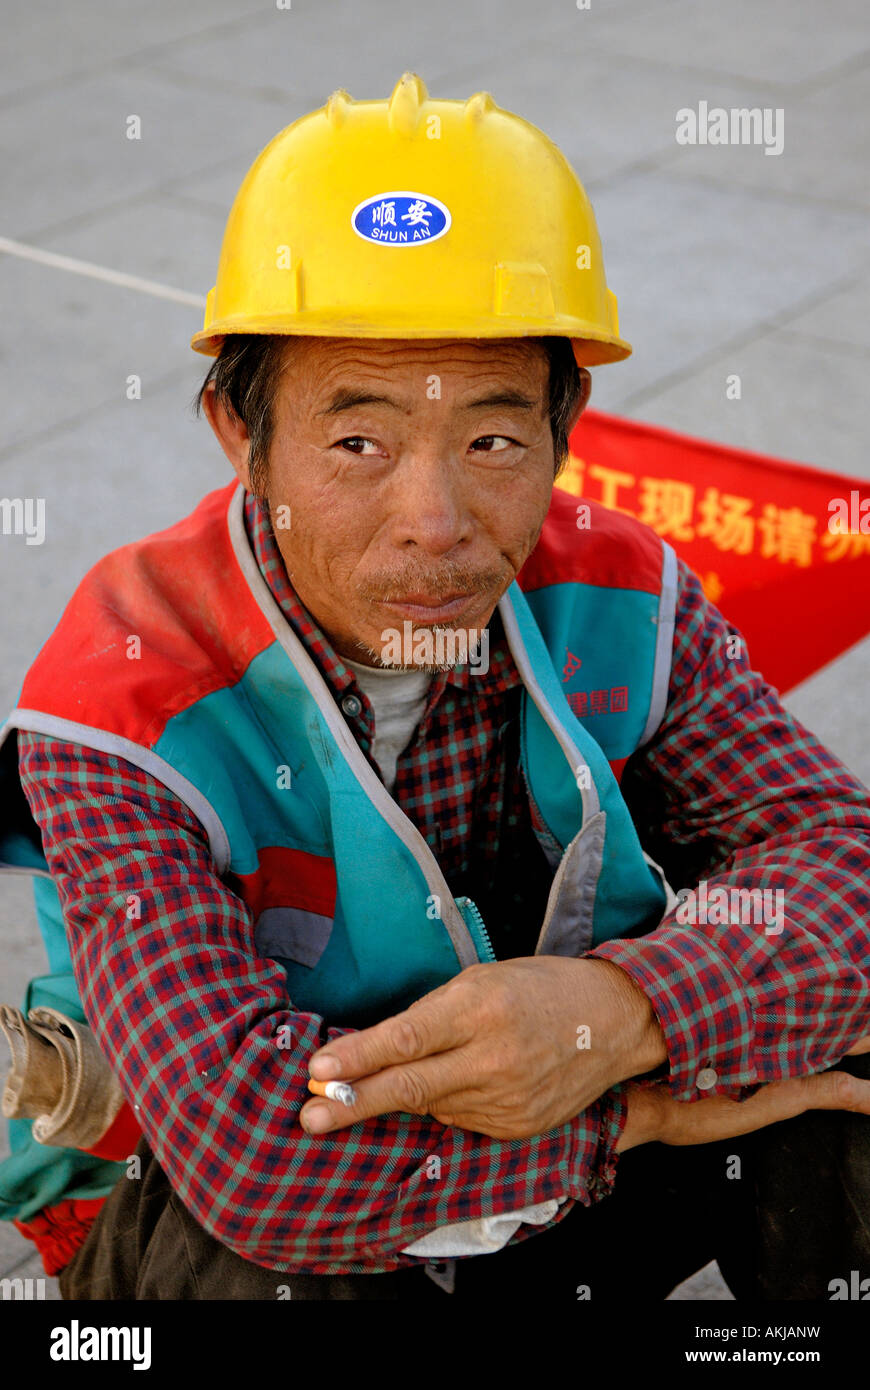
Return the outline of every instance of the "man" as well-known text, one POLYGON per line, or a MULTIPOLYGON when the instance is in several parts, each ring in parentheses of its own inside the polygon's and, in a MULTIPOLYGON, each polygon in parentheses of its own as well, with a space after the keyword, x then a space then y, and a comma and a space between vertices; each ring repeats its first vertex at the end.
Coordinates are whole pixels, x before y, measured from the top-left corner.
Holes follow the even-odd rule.
POLYGON ((868 1258, 867 1238, 836 1215, 836 1204, 867 1202, 868 832, 867 790, 781 707, 672 549, 633 519, 552 491, 596 364, 625 358, 589 201, 562 157, 540 132, 478 94, 467 102, 431 102, 419 77, 406 73, 388 102, 353 103, 344 92, 278 136, 250 170, 233 207, 197 350, 218 354, 199 399, 240 484, 211 493, 184 522, 106 557, 86 578, 30 672, 7 728, 35 826, 11 815, 6 860, 37 870, 37 903, 52 970, 8 1026, 19 1049, 13 1156, 0 1178, 7 1213, 56 1264, 65 1298, 436 1298, 511 1292, 550 1297, 619 1297, 627 1253, 652 1298, 716 1255, 739 1296, 827 1298, 829 1282, 868 1258), (40 1039, 65 1055, 57 1100, 20 1082, 44 1062, 40 1039), (684 910, 701 884, 739 894, 725 921, 684 910), (772 885, 787 905, 775 924, 739 906, 772 885), (587 689, 612 693, 581 718, 569 687, 580 669, 587 689), (310 1093, 310 1080, 352 1082, 352 1104, 310 1093), (817 1240, 795 1242, 796 1223, 825 1210, 817 1240), (129 1132, 143 1135, 122 1171, 129 1132))

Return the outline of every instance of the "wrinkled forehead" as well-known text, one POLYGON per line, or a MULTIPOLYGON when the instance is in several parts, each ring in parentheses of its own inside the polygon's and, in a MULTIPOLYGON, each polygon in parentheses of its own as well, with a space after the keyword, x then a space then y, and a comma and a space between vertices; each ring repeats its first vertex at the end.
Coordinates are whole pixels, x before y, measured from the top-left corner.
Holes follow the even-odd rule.
POLYGON ((445 394, 473 390, 484 385, 518 388, 543 404, 548 377, 549 359, 543 343, 535 338, 485 339, 397 339, 290 337, 284 347, 281 376, 287 390, 303 389, 310 398, 328 396, 341 386, 379 383, 424 392, 424 399, 439 400, 445 394))

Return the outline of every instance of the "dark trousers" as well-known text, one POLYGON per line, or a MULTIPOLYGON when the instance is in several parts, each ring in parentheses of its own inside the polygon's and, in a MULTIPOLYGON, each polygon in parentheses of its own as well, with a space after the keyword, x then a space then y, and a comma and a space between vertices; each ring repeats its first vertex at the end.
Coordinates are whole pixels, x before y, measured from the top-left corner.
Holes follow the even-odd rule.
MULTIPOLYGON (((557 1226, 491 1254, 455 1260, 453 1297, 483 1299, 515 1294, 521 1298, 662 1301, 678 1283, 715 1258, 737 1300, 828 1300, 833 1279, 870 1278, 870 1117, 830 1111, 814 1111, 741 1138, 689 1148, 649 1144, 622 1154, 614 1193, 592 1207, 575 1206, 557 1226)), ((62 1297, 71 1300, 265 1300, 290 1299, 443 1299, 451 1296, 419 1266, 382 1274, 322 1276, 269 1270, 245 1260, 208 1235, 187 1212, 143 1139, 137 1150, 143 1162, 141 1179, 121 1178, 105 1203, 85 1243, 59 1277, 62 1297)), ((870 1055, 846 1060, 840 1067, 870 1078, 870 1055)))

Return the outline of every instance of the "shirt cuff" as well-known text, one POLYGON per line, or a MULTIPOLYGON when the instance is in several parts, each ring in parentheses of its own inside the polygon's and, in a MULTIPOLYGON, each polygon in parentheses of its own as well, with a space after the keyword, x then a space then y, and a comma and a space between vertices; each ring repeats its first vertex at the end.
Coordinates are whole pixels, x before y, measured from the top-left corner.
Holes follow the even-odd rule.
POLYGON ((588 952, 587 956, 610 960, 628 973, 647 997, 662 1029, 669 1060, 668 1088, 675 1099, 686 1102, 718 1094, 744 1099, 737 1093, 759 1081, 753 1057, 755 1037, 750 983, 709 939, 678 923, 664 924, 643 938, 613 939, 588 952))
POLYGON ((577 1117, 578 1150, 575 1171, 585 1175, 581 1180, 577 1198, 585 1205, 592 1205, 610 1194, 615 1184, 619 1157, 615 1149, 624 1129, 628 1115, 627 1091, 625 1085, 616 1085, 601 1096, 594 1104, 577 1117), (597 1113, 598 1122, 588 1123, 597 1113))

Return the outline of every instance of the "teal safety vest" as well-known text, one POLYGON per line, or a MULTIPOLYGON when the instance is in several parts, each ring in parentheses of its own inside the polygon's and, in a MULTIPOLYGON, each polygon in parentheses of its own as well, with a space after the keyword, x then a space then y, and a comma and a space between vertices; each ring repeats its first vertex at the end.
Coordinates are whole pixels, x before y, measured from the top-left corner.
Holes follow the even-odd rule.
MULTIPOLYGON (((151 774, 182 798, 208 832, 215 870, 252 909, 251 953, 281 962, 293 1008, 323 1015, 332 1026, 363 1027, 397 1012, 474 962, 495 960, 487 928, 471 898, 453 898, 434 854, 368 763, 318 668, 279 608, 259 569, 244 527, 244 489, 233 483, 206 496, 192 514, 168 529, 110 553, 86 575, 25 678, 18 704, 0 733, 0 774, 4 784, 0 871, 33 873, 38 920, 49 962, 48 974, 31 982, 22 1009, 45 1003, 85 1022, 72 970, 61 907, 18 779, 15 729, 28 730, 118 754, 151 774)), ((498 604, 504 631, 522 680, 520 762, 553 881, 535 952, 575 957, 608 938, 646 933, 658 924, 674 898, 661 871, 643 851, 618 784, 626 759, 652 737, 665 711, 670 672, 676 589, 676 555, 650 528, 592 502, 590 529, 578 530, 577 500, 556 489, 538 544, 498 604)), ((125 1165, 34 1141, 31 1121, 9 1121, 11 1156, 0 1164, 0 1217, 24 1220, 61 1199, 105 1196, 125 1165)))

